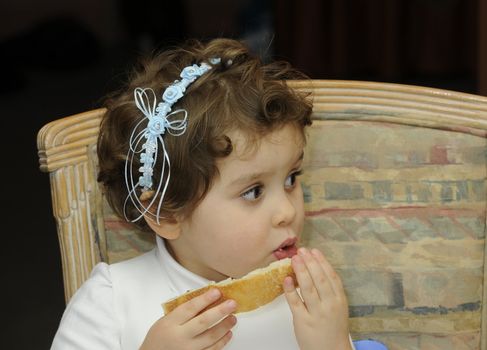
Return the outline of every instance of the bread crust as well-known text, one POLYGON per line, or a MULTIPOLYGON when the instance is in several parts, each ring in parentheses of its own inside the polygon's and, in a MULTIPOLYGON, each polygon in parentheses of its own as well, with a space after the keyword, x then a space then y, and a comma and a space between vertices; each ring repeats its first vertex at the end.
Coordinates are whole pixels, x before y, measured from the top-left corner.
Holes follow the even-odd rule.
POLYGON ((283 282, 286 276, 291 276, 295 282, 297 280, 291 265, 291 259, 288 258, 271 263, 268 267, 255 270, 241 278, 237 279, 230 279, 215 283, 209 285, 183 294, 162 304, 165 314, 168 314, 180 305, 206 292, 211 288, 218 288, 223 296, 216 302, 206 308, 208 309, 229 299, 235 300, 237 303, 236 313, 251 311, 270 302, 283 293, 283 282))

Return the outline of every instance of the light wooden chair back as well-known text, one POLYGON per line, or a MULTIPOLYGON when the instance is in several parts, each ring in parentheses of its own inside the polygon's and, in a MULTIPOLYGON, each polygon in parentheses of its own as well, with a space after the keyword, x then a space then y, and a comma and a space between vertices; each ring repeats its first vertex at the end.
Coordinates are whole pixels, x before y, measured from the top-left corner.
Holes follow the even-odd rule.
MULTIPOLYGON (((355 337, 380 339, 391 349, 487 349, 487 282, 486 255, 487 98, 479 96, 431 88, 369 82, 313 80, 289 83, 297 90, 312 92, 314 125, 309 129, 302 182, 307 213, 302 243, 321 249, 337 269, 344 282, 350 305, 352 333, 355 337)), ((135 231, 110 211, 96 181, 97 168, 96 141, 103 109, 98 109, 51 122, 42 128, 37 136, 41 170, 50 173, 53 208, 61 249, 66 301, 70 298, 88 276, 96 263, 103 261, 111 263, 134 256, 153 247, 153 238, 135 231)))

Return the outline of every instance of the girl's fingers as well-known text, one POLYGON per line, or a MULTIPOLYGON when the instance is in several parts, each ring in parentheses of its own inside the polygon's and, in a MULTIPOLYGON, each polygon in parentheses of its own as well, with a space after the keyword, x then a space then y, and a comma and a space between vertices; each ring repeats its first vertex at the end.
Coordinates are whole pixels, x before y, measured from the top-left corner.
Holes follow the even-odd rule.
POLYGON ((175 322, 180 325, 184 324, 196 316, 207 307, 217 301, 221 297, 221 293, 217 288, 213 288, 201 295, 196 297, 181 305, 176 308, 169 314, 166 317, 174 319, 174 323, 175 322))
POLYGON ((230 315, 224 319, 220 322, 196 337, 195 339, 196 341, 195 347, 199 349, 221 349, 230 340, 232 333, 230 329, 234 327, 237 321, 236 317, 234 315, 230 315))
POLYGON ((231 331, 228 331, 223 338, 222 338, 217 342, 211 346, 205 349, 208 350, 219 350, 223 349, 226 344, 230 341, 233 335, 231 331))
POLYGON ((303 259, 309 272, 311 278, 321 301, 325 301, 331 297, 335 296, 335 292, 327 275, 326 272, 318 260, 314 253, 312 254, 309 250, 304 248, 300 248, 299 253, 303 259))
POLYGON ((293 277, 285 277, 283 284, 284 293, 287 301, 290 307, 292 313, 295 318, 296 314, 301 312, 306 311, 306 309, 301 298, 298 293, 294 285, 293 277))
POLYGON ((320 301, 318 293, 312 278, 309 273, 305 260, 300 256, 297 255, 292 257, 292 264, 300 290, 300 293, 308 310, 310 306, 320 301))
MULTIPOLYGON (((228 318, 229 315, 236 310, 237 305, 234 300, 226 300, 226 301, 211 308, 190 320, 184 325, 187 331, 189 336, 194 337, 204 333, 212 327, 218 323, 223 319, 228 318)), ((224 326, 228 323, 224 323, 223 326, 224 326)), ((222 336, 227 332, 225 331, 222 336)), ((209 346, 210 344, 206 345, 209 346)))
POLYGON ((312 249, 311 253, 317 260, 320 264, 323 270, 326 274, 333 290, 335 295, 338 296, 343 294, 343 286, 342 282, 340 278, 331 265, 326 259, 322 253, 317 249, 312 249))

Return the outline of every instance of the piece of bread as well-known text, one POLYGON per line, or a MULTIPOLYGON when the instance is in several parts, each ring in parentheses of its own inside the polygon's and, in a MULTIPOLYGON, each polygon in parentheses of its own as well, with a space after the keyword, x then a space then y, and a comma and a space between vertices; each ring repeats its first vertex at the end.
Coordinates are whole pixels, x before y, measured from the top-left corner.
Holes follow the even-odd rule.
POLYGON ((238 279, 229 278, 218 283, 213 283, 199 289, 188 292, 180 296, 166 302, 162 305, 166 315, 180 305, 199 295, 203 294, 211 288, 218 288, 223 296, 215 303, 206 308, 205 310, 229 299, 234 299, 237 303, 237 308, 235 313, 244 312, 253 310, 270 302, 283 293, 283 282, 286 276, 291 276, 295 282, 297 280, 291 265, 291 259, 288 258, 272 262, 268 267, 257 269, 238 279))

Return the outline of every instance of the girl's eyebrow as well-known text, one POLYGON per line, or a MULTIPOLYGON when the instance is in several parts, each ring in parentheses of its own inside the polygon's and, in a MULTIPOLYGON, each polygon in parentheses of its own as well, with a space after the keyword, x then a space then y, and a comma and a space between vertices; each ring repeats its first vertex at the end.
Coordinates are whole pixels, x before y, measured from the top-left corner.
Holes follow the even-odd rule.
POLYGON ((253 182, 258 179, 270 174, 272 172, 257 172, 253 173, 245 174, 230 182, 230 186, 238 186, 253 182))
MULTIPOLYGON (((246 174, 243 175, 230 182, 230 186, 234 186, 241 185, 253 182, 258 179, 269 175, 273 172, 269 171, 267 172, 257 172, 246 174)), ((293 164, 300 162, 304 157, 304 151, 302 151, 299 156, 295 161, 293 164)))

